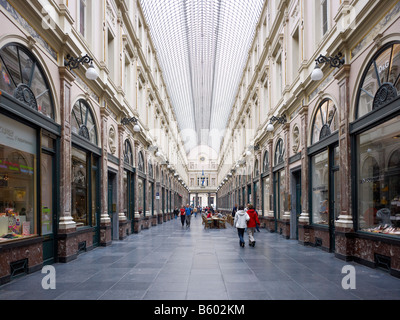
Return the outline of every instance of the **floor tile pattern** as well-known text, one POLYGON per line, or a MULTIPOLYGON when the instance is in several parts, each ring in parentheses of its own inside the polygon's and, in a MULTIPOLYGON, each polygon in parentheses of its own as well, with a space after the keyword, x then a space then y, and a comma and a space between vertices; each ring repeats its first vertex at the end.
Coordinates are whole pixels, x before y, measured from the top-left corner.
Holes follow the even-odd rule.
POLYGON ((101 248, 79 255, 77 259, 67 264, 54 264, 56 272, 56 290, 44 290, 41 285, 44 274, 38 272, 15 279, 11 282, 0 287, 0 300, 204 300, 395 300, 400 299, 400 280, 379 269, 373 269, 351 262, 343 262, 333 255, 316 248, 300 246, 297 241, 283 239, 280 235, 270 233, 263 229, 255 234, 257 246, 249 248, 247 240, 245 248, 240 247, 236 229, 229 226, 225 229, 204 230, 200 217, 193 217, 190 229, 182 226, 178 220, 173 220, 131 236, 123 241, 114 241, 111 247, 101 248), (356 289, 342 289, 342 279, 347 275, 342 273, 342 267, 350 264, 356 268, 356 289))

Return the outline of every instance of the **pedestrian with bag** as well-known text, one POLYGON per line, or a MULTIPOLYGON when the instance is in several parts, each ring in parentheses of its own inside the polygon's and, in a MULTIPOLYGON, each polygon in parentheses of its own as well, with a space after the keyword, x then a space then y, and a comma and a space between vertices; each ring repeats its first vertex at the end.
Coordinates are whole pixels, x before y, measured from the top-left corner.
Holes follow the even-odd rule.
POLYGON ((248 207, 247 213, 250 218, 248 222, 247 223, 247 230, 249 238, 249 246, 250 246, 254 247, 256 242, 254 236, 254 234, 257 224, 261 224, 260 223, 257 212, 254 209, 253 205, 249 204, 248 207))
POLYGON ((182 227, 184 227, 185 219, 186 221, 185 207, 182 205, 180 209, 180 215, 182 227))
POLYGON ((244 206, 239 206, 239 210, 236 212, 234 220, 234 225, 237 229, 240 242, 240 246, 243 247, 245 246, 244 235, 245 230, 250 219, 249 215, 244 211, 244 206))

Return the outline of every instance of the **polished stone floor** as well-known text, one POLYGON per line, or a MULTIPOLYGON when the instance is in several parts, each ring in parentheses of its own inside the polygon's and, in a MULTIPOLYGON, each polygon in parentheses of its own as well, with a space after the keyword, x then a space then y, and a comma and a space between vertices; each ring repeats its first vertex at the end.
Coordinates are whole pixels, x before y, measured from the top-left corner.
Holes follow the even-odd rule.
POLYGON ((300 246, 297 241, 285 240, 279 235, 270 233, 263 229, 255 234, 257 242, 254 248, 248 246, 246 236, 246 248, 240 248, 236 230, 230 226, 222 230, 204 230, 200 217, 193 218, 191 228, 182 227, 178 220, 171 221, 129 237, 123 241, 113 243, 110 247, 98 248, 80 255, 76 260, 66 264, 54 264, 56 272, 56 290, 44 290, 41 285, 44 275, 40 272, 24 276, 0 287, 0 300, 163 300, 338 300, 387 300, 400 299, 400 280, 378 269, 372 269, 355 263, 341 261, 331 254, 315 248, 300 246), (342 279, 347 275, 342 273, 342 268, 347 265, 355 266, 355 279, 356 289, 342 289, 342 279))

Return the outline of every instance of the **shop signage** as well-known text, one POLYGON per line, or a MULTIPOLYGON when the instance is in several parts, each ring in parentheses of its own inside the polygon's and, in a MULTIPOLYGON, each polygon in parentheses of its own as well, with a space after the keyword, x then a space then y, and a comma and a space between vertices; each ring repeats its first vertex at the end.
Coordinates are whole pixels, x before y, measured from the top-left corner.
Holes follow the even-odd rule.
MULTIPOLYGON (((15 149, 32 154, 36 154, 36 132, 35 130, 12 119, 1 114, 0 115, 0 144, 15 149)), ((22 168, 28 170, 28 168, 22 168)))

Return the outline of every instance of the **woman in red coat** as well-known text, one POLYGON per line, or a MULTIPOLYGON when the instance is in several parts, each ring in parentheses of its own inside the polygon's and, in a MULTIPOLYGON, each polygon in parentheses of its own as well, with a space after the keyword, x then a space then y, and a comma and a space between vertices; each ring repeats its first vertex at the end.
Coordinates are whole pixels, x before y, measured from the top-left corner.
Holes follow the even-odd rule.
POLYGON ((247 214, 249 215, 250 219, 247 223, 247 227, 249 238, 249 245, 254 247, 256 242, 254 238, 254 234, 256 227, 257 224, 261 224, 260 223, 257 212, 254 209, 253 205, 249 204, 248 207, 247 214))

